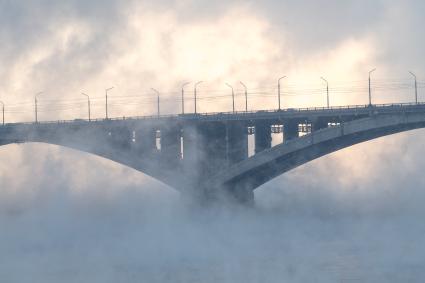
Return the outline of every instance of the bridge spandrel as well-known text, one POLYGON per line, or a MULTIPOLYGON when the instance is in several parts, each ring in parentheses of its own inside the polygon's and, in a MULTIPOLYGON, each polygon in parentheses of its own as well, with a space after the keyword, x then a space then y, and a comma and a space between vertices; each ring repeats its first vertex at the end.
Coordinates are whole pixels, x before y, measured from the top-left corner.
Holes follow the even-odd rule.
POLYGON ((128 127, 124 126, 114 126, 116 127, 111 127, 108 129, 106 129, 108 133, 107 136, 106 142, 110 143, 110 147, 120 151, 129 151, 131 150, 132 142, 132 132, 128 127))
POLYGON ((176 170, 180 164, 182 156, 181 151, 181 144, 182 132, 180 126, 166 124, 161 127, 160 134, 160 164, 161 168, 165 168, 167 170, 176 170))
POLYGON ((312 120, 312 131, 316 131, 320 130, 325 129, 328 127, 328 123, 332 120, 328 118, 324 118, 318 117, 312 120))
POLYGON ((246 122, 240 122, 236 121, 227 123, 226 128, 227 141, 228 153, 228 165, 230 166, 234 164, 238 163, 248 158, 248 128, 246 122))
POLYGON ((287 119, 289 120, 284 120, 283 129, 283 138, 284 142, 286 142, 295 139, 299 137, 299 131, 298 127, 299 125, 299 121, 295 119, 287 119))
POLYGON ((195 191, 195 187, 199 186, 199 177, 200 173, 199 162, 204 158, 201 149, 202 140, 197 128, 197 124, 193 123, 188 123, 184 125, 182 133, 183 135, 183 174, 187 181, 189 187, 191 187, 195 191))
POLYGON ((208 123, 199 123, 186 125, 183 130, 183 162, 185 175, 190 177, 194 183, 200 184, 214 172, 226 166, 226 124, 219 122, 210 122, 208 123))
POLYGON ((255 124, 255 153, 257 154, 267 149, 271 148, 272 144, 271 128, 272 122, 267 120, 262 120, 260 121, 256 121, 255 124))
POLYGON ((134 139, 133 148, 135 152, 135 154, 141 158, 147 158, 152 157, 157 153, 157 149, 156 140, 157 131, 155 128, 149 127, 141 127, 134 130, 134 139))

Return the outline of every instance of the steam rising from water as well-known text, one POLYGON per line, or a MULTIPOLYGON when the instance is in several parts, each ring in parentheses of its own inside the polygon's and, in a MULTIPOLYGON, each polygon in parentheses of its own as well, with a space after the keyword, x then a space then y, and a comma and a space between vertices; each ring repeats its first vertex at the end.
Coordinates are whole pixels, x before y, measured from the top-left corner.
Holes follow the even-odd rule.
MULTIPOLYGON (((385 177, 365 180, 350 178, 352 184, 331 183, 329 176, 336 174, 350 174, 338 157, 376 152, 377 158, 382 158, 379 149, 383 143, 377 141, 326 158, 299 169, 271 183, 256 193, 257 203, 255 208, 227 208, 219 207, 201 208, 184 200, 176 193, 139 173, 81 153, 50 146, 30 145, 22 147, 20 156, 8 155, 10 147, 6 147, 0 152, 9 165, 3 164, 0 197, 0 274, 3 282, 420 282, 424 277, 425 247, 423 237, 425 230, 422 205, 424 197, 420 184, 425 181, 417 169, 396 174, 393 168, 402 168, 419 148, 414 147, 405 151, 405 161, 399 160, 398 166, 389 162, 382 166, 396 177, 387 176, 390 180, 380 184, 385 177), (8 176, 7 168, 20 172, 8 176), (321 169, 329 173, 328 178, 321 176, 321 169), (61 149, 61 157, 55 155, 61 149)), ((404 135, 394 138, 399 141, 404 135)))

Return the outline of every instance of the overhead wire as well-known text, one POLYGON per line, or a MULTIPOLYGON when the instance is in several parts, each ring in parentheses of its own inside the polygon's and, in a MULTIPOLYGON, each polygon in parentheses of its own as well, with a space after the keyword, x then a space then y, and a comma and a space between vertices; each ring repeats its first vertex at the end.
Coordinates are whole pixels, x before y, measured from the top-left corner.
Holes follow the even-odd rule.
MULTIPOLYGON (((43 97, 37 99, 38 109, 39 112, 56 112, 77 110, 85 108, 88 101, 84 98, 69 98, 63 99, 43 97)), ((141 92, 137 94, 111 95, 108 96, 108 106, 113 107, 129 106, 152 105, 157 103, 157 98, 155 94, 147 92, 141 92)), ((310 96, 324 95, 327 86, 317 83, 303 83, 301 88, 299 84, 286 84, 282 83, 281 92, 281 96, 287 97, 310 96)), ((356 81, 343 81, 331 83, 329 90, 333 95, 350 95, 358 93, 368 92, 368 81, 362 80, 356 81)), ((374 92, 410 90, 415 88, 411 81, 395 79, 394 80, 380 79, 374 79, 371 83, 374 92)), ((228 99, 231 95, 228 89, 222 88, 200 88, 198 90, 198 95, 197 100, 207 102, 228 99)), ((247 91, 250 97, 258 98, 262 97, 267 98, 275 97, 277 94, 277 85, 265 84, 260 86, 251 88, 247 91)), ((34 110, 34 101, 17 101, 6 105, 5 112, 9 114, 20 114, 27 113, 34 110)), ((160 103, 182 102, 179 92, 161 92, 160 97, 160 103)), ((93 108, 105 107, 100 102, 104 103, 106 97, 102 96, 94 96, 90 98, 93 108)), ((186 90, 185 101, 194 101, 194 90, 186 90)), ((237 90, 235 93, 235 98, 239 98, 245 96, 245 92, 237 90)), ((425 82, 421 81, 417 81, 417 86, 419 90, 425 88, 425 82)))

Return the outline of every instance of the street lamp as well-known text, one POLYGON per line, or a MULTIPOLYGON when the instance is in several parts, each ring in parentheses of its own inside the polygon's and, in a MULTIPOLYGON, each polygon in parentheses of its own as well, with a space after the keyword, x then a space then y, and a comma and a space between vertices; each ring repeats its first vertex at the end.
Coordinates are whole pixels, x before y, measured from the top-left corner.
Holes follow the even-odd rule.
POLYGON ((182 114, 185 114, 184 103, 184 90, 185 86, 189 85, 190 83, 191 82, 186 82, 188 83, 184 83, 182 86, 181 91, 181 96, 182 100, 181 98, 182 102, 180 103, 182 103, 181 108, 182 106, 182 114))
POLYGON ((284 76, 278 79, 278 108, 280 112, 281 109, 281 83, 280 83, 282 79, 286 78, 288 76, 284 76))
POLYGON ((369 106, 372 106, 372 99, 371 84, 371 74, 376 71, 376 68, 375 68, 370 71, 369 72, 369 106))
POLYGON ((109 88, 105 90, 105 95, 106 101, 105 99, 106 104, 106 108, 105 106, 106 112, 106 119, 108 119, 108 92, 113 89, 114 89, 114 87, 110 87, 112 88, 109 88))
POLYGON ((325 78, 321 77, 321 79, 325 82, 327 87, 326 86, 327 96, 327 107, 328 109, 330 105, 329 102, 329 84, 327 80, 325 78))
POLYGON ((90 98, 87 94, 83 93, 81 93, 83 96, 87 97, 88 107, 88 119, 90 123, 91 120, 91 107, 90 98))
POLYGON ((194 109, 195 114, 197 114, 197 86, 202 83, 204 82, 202 81, 200 81, 196 83, 194 87, 194 101, 195 105, 193 106, 195 106, 194 109))
POLYGON ((5 123, 5 106, 4 102, 0 101, 0 102, 2 105, 2 124, 4 127, 5 123))
POLYGON ((157 95, 157 115, 159 119, 160 116, 160 95, 159 91, 153 88, 150 89, 155 92, 157 95))
POLYGON ((234 94, 234 90, 232 86, 230 84, 226 83, 226 84, 230 89, 231 87, 232 93, 232 110, 234 114, 235 112, 235 103, 234 94))
POLYGON ((248 90, 246 85, 242 82, 239 83, 244 87, 245 91, 245 111, 248 112, 248 90))
POLYGON ((410 74, 414 77, 415 85, 415 103, 418 104, 418 95, 417 82, 417 78, 415 74, 413 72, 409 71, 410 74))
POLYGON ((37 97, 41 95, 42 94, 44 93, 42 92, 40 92, 36 94, 35 97, 34 102, 35 100, 35 123, 38 123, 38 102, 37 97))

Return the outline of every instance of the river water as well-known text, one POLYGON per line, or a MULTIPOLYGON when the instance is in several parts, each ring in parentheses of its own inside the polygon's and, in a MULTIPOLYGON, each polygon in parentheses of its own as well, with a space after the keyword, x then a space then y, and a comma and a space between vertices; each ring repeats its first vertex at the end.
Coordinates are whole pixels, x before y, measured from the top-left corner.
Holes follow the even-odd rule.
MULTIPOLYGON (((64 154, 55 159, 57 149, 49 148, 51 154, 28 163, 13 164, 13 160, 19 159, 19 154, 10 154, 10 162, 3 162, 0 189, 0 282, 44 282, 112 282, 340 282, 425 282, 425 261, 424 180, 414 166, 411 174, 386 173, 389 181, 382 183, 382 175, 374 182, 361 186, 362 180, 326 183, 330 178, 320 171, 313 172, 308 166, 287 174, 256 192, 256 206, 251 208, 231 207, 200 207, 183 199, 176 193, 150 180, 140 177, 140 173, 96 160, 81 160, 83 155, 73 152, 64 154)), ((339 172, 327 169, 325 160, 324 170, 332 173, 335 180, 339 172)), ((25 161, 31 154, 21 153, 25 161)), ((3 161, 9 155, 3 152, 3 161)), ((351 177, 356 171, 351 167, 351 177)))
POLYGON ((353 213, 352 207, 346 211, 340 207, 336 209, 315 208, 311 210, 270 206, 270 201, 260 196, 255 208, 226 208, 218 207, 203 209, 186 203, 174 193, 154 193, 147 196, 132 190, 121 194, 103 195, 89 193, 37 192, 23 204, 12 196, 10 202, 0 210, 0 272, 1 282, 422 282, 425 277, 425 223, 422 215, 386 213, 377 214, 353 213))

